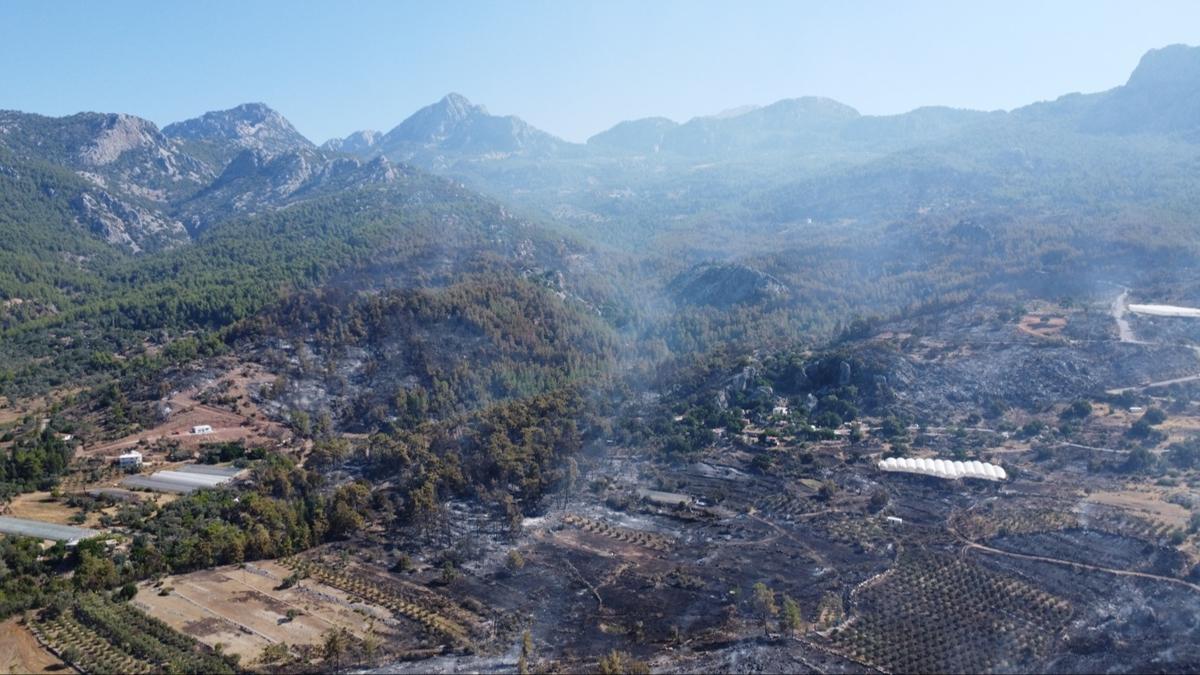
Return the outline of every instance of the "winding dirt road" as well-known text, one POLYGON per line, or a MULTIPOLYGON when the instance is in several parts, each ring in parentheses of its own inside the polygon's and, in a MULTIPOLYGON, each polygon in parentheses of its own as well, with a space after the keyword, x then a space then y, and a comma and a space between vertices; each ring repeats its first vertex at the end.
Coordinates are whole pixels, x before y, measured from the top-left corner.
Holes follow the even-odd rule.
POLYGON ((1073 561, 1049 557, 1017 553, 994 548, 964 539, 964 550, 972 549, 988 553, 1079 568, 1122 576, 1138 577, 1175 584, 1189 589, 1200 594, 1200 586, 1181 579, 1147 573, 1104 567, 1073 561))

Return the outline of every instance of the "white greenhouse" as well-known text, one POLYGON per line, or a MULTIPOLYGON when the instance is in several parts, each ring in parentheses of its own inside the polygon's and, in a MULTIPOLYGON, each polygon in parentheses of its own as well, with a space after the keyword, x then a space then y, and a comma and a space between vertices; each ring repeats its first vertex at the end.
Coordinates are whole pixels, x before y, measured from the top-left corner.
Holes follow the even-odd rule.
POLYGON ((976 461, 963 462, 938 459, 888 458, 879 462, 879 468, 884 471, 893 472, 915 473, 948 479, 965 478, 975 478, 998 481, 1007 479, 1007 472, 1001 467, 994 464, 976 461))

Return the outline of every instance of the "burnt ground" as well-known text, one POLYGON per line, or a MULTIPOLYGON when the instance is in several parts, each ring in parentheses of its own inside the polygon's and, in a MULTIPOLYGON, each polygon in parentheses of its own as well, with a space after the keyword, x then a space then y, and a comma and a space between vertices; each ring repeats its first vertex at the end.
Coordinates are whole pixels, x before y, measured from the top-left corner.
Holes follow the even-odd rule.
MULTIPOLYGON (((1196 367, 1195 355, 1179 348, 1118 343, 1102 310, 1054 309, 1067 322, 1051 336, 1029 334, 1011 321, 959 317, 894 348, 898 362, 888 377, 902 404, 956 424, 986 398, 1000 397, 1007 409, 999 418, 978 420, 971 430, 926 426, 910 434, 906 455, 999 461, 1011 477, 1002 483, 881 473, 875 464, 894 442, 874 435, 880 419, 862 419, 868 437, 859 442, 786 440, 766 446, 721 435, 715 445, 676 464, 644 451, 598 443, 580 463, 584 474, 574 494, 553 496, 514 533, 472 503, 452 504, 442 536, 387 531, 344 547, 352 561, 339 566, 376 586, 400 579, 408 600, 449 621, 450 626, 405 606, 427 629, 405 647, 421 657, 387 662, 387 672, 511 672, 517 668, 523 632, 530 632, 533 670, 589 672, 601 656, 619 649, 663 672, 1185 672, 1200 669, 1200 559, 1195 535, 1153 517, 1152 501, 1200 486, 1198 472, 1161 465, 1154 473, 1121 473, 1129 448, 1091 447, 1091 443, 1120 440, 1132 417, 1095 399, 1098 413, 1060 431, 1065 404, 1135 378, 1170 377, 1196 367), (801 625, 792 630, 778 613, 764 616, 753 600, 756 583, 768 586, 778 607, 786 597, 798 603, 801 625), (1146 503, 1097 504, 1090 494, 1135 495, 1146 503), (1027 437, 1016 432, 1026 422, 1043 421, 1047 430, 1027 437), (413 558, 414 571, 394 571, 401 552, 413 558), (452 557, 460 573, 447 577, 441 565, 452 557), (524 561, 518 569, 504 564, 512 550, 524 561)), ((1199 410, 1188 391, 1145 403, 1171 407, 1173 437, 1190 437, 1199 410)))
POLYGON ((362 569, 421 585, 477 617, 483 626, 469 646, 450 647, 439 658, 391 663, 388 670, 509 672, 515 668, 523 630, 531 632, 537 669, 591 671, 600 656, 619 649, 665 672, 845 672, 884 671, 1107 672, 1195 670, 1200 654, 1193 634, 1200 629, 1200 589, 1185 582, 1193 560, 1148 534, 1139 539, 1136 517, 1119 509, 1083 509, 1085 495, 1075 488, 1018 478, 1005 484, 880 474, 867 462, 805 465, 810 477, 764 475, 716 450, 700 461, 645 471, 644 459, 601 460, 590 466, 589 476, 606 475, 610 486, 553 504, 513 539, 497 537, 482 545, 463 575, 446 584, 440 578, 436 546, 417 554, 429 567, 410 573, 388 572, 390 556, 376 550, 362 569), (751 597, 758 581, 799 603, 805 626, 793 633, 772 616, 765 627, 751 597), (677 494, 646 499, 633 498, 649 474, 670 482, 677 494), (994 519, 1013 531, 973 529, 962 519, 973 516, 994 519), (867 496, 879 488, 890 496, 880 513, 868 512, 867 496), (832 499, 825 500, 810 486, 815 478, 840 485, 832 499), (502 556, 514 548, 525 560, 522 569, 506 570, 502 556), (688 507, 672 505, 673 497, 686 497, 688 507), (1077 517, 1050 517, 1059 510, 1077 517), (1123 570, 1148 576, 1121 576, 1123 570))
POLYGON ((1022 578, 1071 603, 1073 610, 1071 618, 1059 637, 1059 649, 1043 661, 1045 671, 1081 673, 1119 672, 1196 672, 1200 667, 1200 593, 1177 590, 1170 584, 1157 580, 1083 571, 1067 566, 1003 556, 980 555, 975 558, 987 569, 1022 578))

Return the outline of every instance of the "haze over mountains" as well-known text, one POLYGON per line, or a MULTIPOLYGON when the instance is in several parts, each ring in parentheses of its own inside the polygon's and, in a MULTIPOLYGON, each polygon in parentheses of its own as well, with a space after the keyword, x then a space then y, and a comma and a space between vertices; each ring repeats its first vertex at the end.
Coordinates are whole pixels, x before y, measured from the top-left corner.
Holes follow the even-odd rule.
MULTIPOLYGON (((21 205, 4 213, 9 296, 24 298, 23 316, 61 315, 67 297, 84 304, 91 283, 128 285, 132 273, 112 267, 128 255, 177 250, 192 242, 231 241, 297 219, 331 251, 380 241, 355 234, 368 222, 392 222, 398 209, 413 213, 433 204, 452 212, 452 202, 483 203, 471 190, 489 195, 492 213, 517 214, 537 243, 523 248, 519 238, 506 239, 503 256, 513 263, 537 249, 537 274, 570 274, 580 266, 551 251, 555 237, 598 244, 619 255, 588 263, 604 277, 610 265, 641 260, 637 291, 614 279, 609 287, 650 306, 669 301, 683 313, 749 305, 805 313, 804 322, 827 322, 812 300, 847 302, 847 312, 883 313, 972 286, 961 275, 999 274, 1012 279, 1051 260, 1060 266, 1119 265, 1134 272, 1163 250, 1181 263, 1200 248, 1191 227, 1200 199, 1191 179, 1200 160, 1200 49, 1174 45, 1147 53, 1124 85, 1100 94, 1072 94, 1009 112, 982 112, 930 107, 895 116, 866 116, 828 98, 797 98, 678 123, 660 117, 622 122, 581 144, 568 143, 511 116, 495 116, 455 93, 413 114, 385 133, 363 131, 316 147, 278 112, 258 102, 164 126, 126 114, 81 113, 59 119, 13 111, 0 112, 0 187, 21 205), (934 270, 938 282, 897 295, 879 292, 882 282, 934 270), (311 230, 318 209, 329 209, 349 230, 311 230), (855 256, 842 255, 852 243, 860 247, 855 256), (82 277, 64 286, 60 276, 82 277)), ((499 225, 470 206, 468 218, 442 213, 459 227, 471 222, 473 243, 499 225)), ((307 279, 323 279, 348 263, 323 260, 315 247, 307 279)), ((589 302, 627 320, 636 310, 588 291, 589 302)), ((403 249, 412 232, 403 228, 376 232, 403 249)), ((283 275, 287 260, 272 258, 256 266, 283 275)), ((369 257, 352 264, 361 269, 381 267, 369 257)), ((463 248, 444 239, 441 248, 463 248)))
POLYGON ((865 116, 837 101, 814 97, 781 100, 767 106, 746 106, 680 123, 661 117, 624 121, 589 138, 585 144, 575 144, 553 137, 512 116, 497 117, 455 93, 417 112, 389 132, 361 131, 344 138, 327 141, 323 148, 371 154, 422 156, 415 148, 441 151, 441 155, 492 156, 515 154, 546 156, 588 148, 635 154, 673 153, 685 156, 717 155, 735 150, 780 151, 806 141, 857 143, 881 142, 887 136, 900 143, 935 139, 982 121, 1013 117, 1024 121, 1048 116, 1080 131, 1126 133, 1195 131, 1197 106, 1195 83, 1200 74, 1200 58, 1193 47, 1176 45, 1148 52, 1124 86, 1096 94, 1068 94, 1053 102, 1037 103, 1007 113, 928 107, 893 116, 865 116))
POLYGON ((813 275, 803 273, 817 242, 842 247, 846 238, 878 242, 861 252, 854 264, 889 262, 895 275, 914 265, 976 266, 981 254, 1002 261, 1036 224, 1036 238, 1028 243, 1042 250, 1061 246, 1085 260, 1120 259, 1116 252, 1178 243, 1174 254, 1195 250, 1190 218, 1200 204, 1190 179, 1200 158, 1200 49, 1175 45, 1147 53, 1124 86, 1096 94, 1072 94, 1009 112, 982 112, 930 107, 895 116, 865 116, 838 102, 809 96, 677 123, 660 117, 622 122, 581 144, 568 143, 511 116, 500 117, 454 93, 413 114, 385 133, 363 131, 316 147, 280 114, 262 103, 249 103, 163 127, 130 115, 90 113, 54 118, 13 111, 0 112, 0 178, 9 193, 27 198, 39 214, 54 212, 44 231, 10 218, 11 247, 40 257, 8 265, 36 278, 49 262, 28 239, 53 235, 58 246, 94 272, 114 255, 163 251, 204 239, 215 226, 283 213, 291 206, 337 200, 339 207, 382 216, 397 204, 420 204, 429 190, 449 194, 461 188, 429 178, 426 170, 466 184, 548 228, 633 254, 655 266, 646 283, 669 295, 694 285, 670 281, 693 265, 716 261, 750 266, 696 268, 687 278, 705 278, 705 297, 681 298, 685 305, 726 307, 740 298, 802 306, 813 275), (931 251, 960 236, 966 222, 978 242, 996 249, 964 252, 963 257, 893 260, 898 250, 931 251), (732 289, 728 298, 711 295, 725 280, 732 289), (762 278, 771 278, 772 293, 754 291, 762 278), (1149 227, 1155 237, 1130 236, 1149 227), (70 234, 79 227, 93 236, 70 234))
POLYGON ((513 116, 495 116, 456 93, 420 110, 386 133, 365 130, 315 147, 279 113, 258 102, 158 128, 134 116, 88 113, 55 119, 11 111, 0 114, 0 146, 16 160, 48 161, 66 167, 84 181, 73 203, 78 218, 109 241, 134 251, 176 245, 226 217, 262 212, 323 194, 396 180, 401 162, 465 180, 473 187, 542 211, 581 229, 608 222, 618 231, 668 228, 624 215, 627 203, 654 199, 673 217, 696 215, 695 192, 715 191, 729 203, 747 205, 724 190, 755 178, 755 204, 737 216, 744 224, 884 216, 930 207, 938 196, 956 199, 1029 175, 1056 174, 1069 184, 1096 170, 1119 170, 1114 161, 1179 162, 1174 144, 1200 139, 1200 50, 1178 45, 1148 52, 1124 86, 1096 94, 1072 94, 1009 112, 983 112, 930 107, 895 116, 863 116, 849 106, 828 99, 805 97, 678 123, 659 117, 622 122, 580 144, 565 142, 513 116), (888 177, 918 186, 901 207, 885 193, 888 177), (859 199, 822 199, 815 192, 855 195, 868 173, 874 186, 859 199), (1112 145, 1127 146, 1112 157, 1112 145))

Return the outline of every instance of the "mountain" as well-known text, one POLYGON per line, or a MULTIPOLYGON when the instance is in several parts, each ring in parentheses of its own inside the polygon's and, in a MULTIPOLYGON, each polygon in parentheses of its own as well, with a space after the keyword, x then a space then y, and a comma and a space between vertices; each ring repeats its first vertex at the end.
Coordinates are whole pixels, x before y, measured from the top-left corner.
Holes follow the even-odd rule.
POLYGON ((74 173, 83 182, 70 184, 73 217, 112 243, 136 251, 176 245, 187 240, 187 232, 183 225, 169 214, 169 205, 201 188, 216 175, 212 167, 187 153, 181 145, 165 135, 150 121, 126 114, 83 113, 61 118, 54 118, 5 110, 0 115, 0 146, 8 151, 9 170, 21 174, 19 164, 28 162, 53 164, 74 173))
POLYGON ((679 124, 669 119, 660 117, 653 117, 621 122, 608 130, 590 137, 587 141, 588 147, 603 150, 611 150, 642 154, 651 154, 659 152, 667 135, 679 127, 679 124))
MULTIPOLYGON (((967 222, 990 222, 995 241, 1006 241, 1005 229, 1039 222, 1057 230, 1040 238, 1041 246, 1083 246, 1067 237, 1086 220, 1089 234, 1113 251, 1135 244, 1141 224, 1154 221, 1163 241, 1194 242, 1189 223, 1200 202, 1191 180, 1200 157, 1195 139, 1200 50, 1176 45, 1146 54, 1126 84, 1103 93, 1070 95, 1006 113, 927 107, 900 115, 870 116, 830 99, 807 96, 678 123, 661 117, 623 122, 579 145, 564 142, 513 117, 495 116, 455 93, 418 111, 386 134, 360 132, 316 148, 273 109, 250 103, 158 129, 153 123, 130 115, 85 113, 57 119, 16 112, 0 112, 0 187, 28 207, 4 226, 20 241, 22 271, 10 284, 36 277, 37 260, 56 238, 90 238, 62 253, 69 259, 98 260, 96 245, 146 254, 207 239, 230 223, 253 222, 334 198, 366 219, 424 195, 413 183, 427 168, 584 235, 650 259, 669 250, 660 281, 688 306, 734 306, 779 297, 802 298, 803 282, 780 265, 747 265, 783 282, 787 294, 740 268, 705 267, 678 274, 699 262, 775 253, 795 236, 807 243, 967 222), (20 220, 43 223, 38 232, 22 232, 20 220)), ((56 304, 71 296, 64 288, 41 294, 56 304)))
POLYGON ((322 150, 329 152, 340 152, 358 155, 368 155, 377 146, 383 134, 377 131, 365 130, 355 132, 341 140, 337 138, 328 140, 320 146, 322 150))
POLYGON ((435 103, 422 108, 378 139, 370 142, 372 132, 357 132, 340 141, 326 143, 329 148, 368 156, 382 154, 394 161, 411 162, 427 168, 445 168, 463 160, 497 160, 513 158, 531 159, 548 158, 568 153, 577 147, 532 126, 515 116, 495 116, 488 113, 485 107, 473 104, 463 96, 452 93, 435 103))
POLYGON ((769 153, 810 148, 815 144, 822 144, 847 123, 859 117, 859 113, 851 107, 830 99, 811 97, 787 99, 734 116, 706 117, 696 118, 671 131, 662 142, 665 150, 685 155, 711 156, 752 151, 769 153))
POLYGON ((276 155, 284 152, 315 149, 314 145, 294 128, 280 113, 261 103, 246 103, 227 110, 208 112, 197 118, 171 124, 163 128, 163 135, 179 141, 191 154, 207 159, 218 171, 243 150, 254 150, 267 155, 276 155))
POLYGON ((0 112, 0 160, 0 164, 16 176, 30 171, 24 163, 49 163, 71 172, 78 180, 59 182, 75 224, 119 248, 134 253, 177 247, 215 224, 231 218, 263 213, 339 191, 385 185, 408 171, 381 158, 369 161, 319 150, 277 112, 262 104, 250 103, 170 125, 160 131, 152 122, 129 115, 84 113, 58 119, 10 111, 0 112))
POLYGON ((1145 54, 1125 85, 1096 96, 1092 109, 1085 111, 1080 126, 1087 131, 1124 134, 1135 133, 1189 133, 1194 135, 1200 128, 1200 49, 1183 45, 1171 45, 1145 54))
POLYGON ((312 151, 290 151, 273 155, 261 151, 247 149, 236 156, 210 185, 176 207, 175 213, 192 232, 199 233, 216 224, 232 218, 269 212, 300 202, 331 194, 388 185, 414 173, 410 166, 393 164, 384 157, 362 159, 312 151))
POLYGON ((698 117, 681 125, 665 118, 648 118, 620 123, 588 139, 588 147, 592 149, 639 154, 674 154, 682 157, 727 160, 741 157, 817 151, 844 152, 855 150, 881 151, 941 139, 968 126, 992 117, 993 113, 937 107, 921 108, 904 114, 885 116, 863 116, 851 107, 830 99, 808 97, 778 101, 768 106, 744 106, 712 116, 698 117))
POLYGON ((1004 112, 988 112, 940 107, 922 107, 903 114, 880 116, 862 116, 852 120, 841 129, 840 136, 842 140, 857 147, 886 148, 898 148, 944 140, 973 126, 1006 116, 1004 112))
POLYGON ((72 193, 87 189, 86 181, 54 164, 9 162, 0 150, 0 284, 0 363, 21 365, 20 370, 0 370, 0 384, 24 391, 96 374, 87 361, 95 351, 123 351, 155 335, 219 329, 253 316, 295 292, 328 286, 350 292, 441 287, 468 279, 485 291, 501 277, 546 290, 549 297, 538 302, 567 303, 596 317, 593 307, 608 306, 585 263, 593 254, 577 242, 512 215, 504 207, 449 180, 380 157, 371 160, 295 152, 270 157, 247 149, 206 189, 176 206, 179 216, 204 224, 181 246, 145 250, 133 257, 72 222, 72 193))

